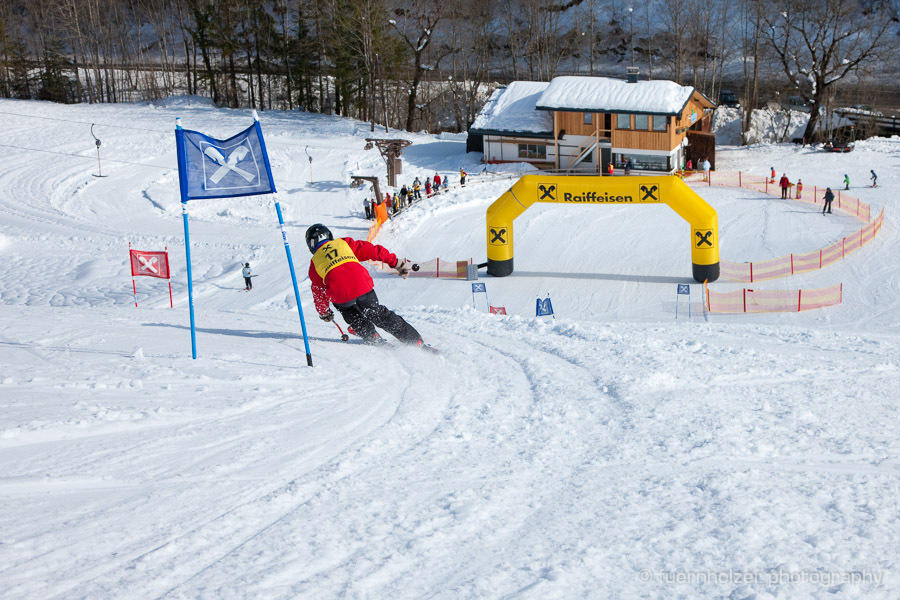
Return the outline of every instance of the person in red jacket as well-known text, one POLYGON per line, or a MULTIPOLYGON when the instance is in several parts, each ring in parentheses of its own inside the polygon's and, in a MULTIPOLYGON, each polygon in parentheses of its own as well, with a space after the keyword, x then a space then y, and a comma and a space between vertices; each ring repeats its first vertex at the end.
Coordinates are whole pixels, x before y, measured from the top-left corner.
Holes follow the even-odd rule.
POLYGON ((306 232, 306 241, 312 256, 309 269, 309 275, 315 308, 323 321, 333 321, 334 315, 328 304, 332 302, 352 329, 368 343, 379 343, 383 341, 376 330, 376 326, 386 330, 402 342, 425 347, 420 333, 401 317, 380 303, 374 290, 374 282, 368 271, 360 262, 366 260, 380 261, 395 269, 401 277, 406 278, 410 271, 410 263, 405 259, 399 259, 384 247, 348 237, 335 239, 329 229, 321 224, 313 224, 306 232))
POLYGON ((788 191, 790 183, 785 173, 780 177, 779 183, 781 190, 781 199, 788 199, 788 191))

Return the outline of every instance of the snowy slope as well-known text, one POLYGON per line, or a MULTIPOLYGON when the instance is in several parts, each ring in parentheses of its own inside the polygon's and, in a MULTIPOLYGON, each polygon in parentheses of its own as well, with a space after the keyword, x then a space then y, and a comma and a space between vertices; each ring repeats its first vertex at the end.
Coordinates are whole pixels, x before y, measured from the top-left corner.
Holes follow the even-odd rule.
MULTIPOLYGON (((379 297, 443 350, 439 357, 400 347, 388 351, 340 342, 336 328, 315 318, 306 281, 300 287, 316 367, 306 368, 293 294, 271 203, 265 199, 194 202, 190 211, 200 359, 190 360, 182 236, 172 131, 176 115, 190 128, 223 137, 248 125, 249 115, 183 99, 160 105, 64 106, 0 100, 9 125, 0 180, 0 403, 0 598, 614 598, 619 597, 892 598, 898 595, 900 456, 896 389, 900 381, 900 248, 896 229, 899 139, 863 141, 851 155, 828 155, 786 145, 719 149, 717 167, 763 174, 771 165, 807 183, 833 185, 848 171, 857 196, 888 212, 880 238, 838 265, 766 287, 789 289, 844 282, 844 305, 800 314, 702 316, 698 286, 692 286, 692 318, 674 319, 675 283, 691 283, 687 225, 663 206, 535 206, 516 221, 516 272, 506 279, 485 278, 491 303, 508 307, 510 317, 488 316, 467 282, 374 276, 379 297), (143 250, 170 247, 176 308, 170 311, 164 281, 138 279, 140 309, 134 309, 127 260, 127 242, 143 250), (534 298, 549 291, 558 318, 534 319, 534 298), (101 138, 106 178, 94 178, 92 121, 101 138), (253 293, 243 293, 238 264, 247 260, 258 274, 253 293), (879 171, 881 188, 862 188, 869 167, 879 171), (27 152, 8 145, 61 153, 27 152)), ((350 174, 382 174, 383 164, 376 152, 363 150, 367 124, 304 113, 266 113, 261 116, 299 273, 304 280, 308 254, 301 239, 308 224, 323 221, 341 235, 365 236, 361 207, 366 191, 349 187, 350 174)), ((722 257, 732 261, 757 260, 820 247, 859 227, 854 219, 737 190, 697 188, 719 212, 722 257)), ((387 225, 378 240, 392 250, 416 259, 485 259, 484 211, 511 183, 473 178, 467 187, 423 202, 387 225)), ((405 133, 404 178, 481 170, 462 142, 405 133)))

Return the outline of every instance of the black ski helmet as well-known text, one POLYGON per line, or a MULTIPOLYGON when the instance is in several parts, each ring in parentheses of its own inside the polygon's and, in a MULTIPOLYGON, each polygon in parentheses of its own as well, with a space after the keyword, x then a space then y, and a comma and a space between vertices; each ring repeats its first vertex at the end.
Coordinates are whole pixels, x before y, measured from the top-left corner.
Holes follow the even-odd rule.
POLYGON ((330 241, 334 239, 330 230, 324 225, 317 223, 308 228, 305 235, 307 245, 311 253, 314 253, 317 246, 324 241, 330 241))
POLYGON ((249 262, 247 262, 246 264, 245 262, 245 267, 248 268, 249 268, 250 264, 249 266, 249 262))

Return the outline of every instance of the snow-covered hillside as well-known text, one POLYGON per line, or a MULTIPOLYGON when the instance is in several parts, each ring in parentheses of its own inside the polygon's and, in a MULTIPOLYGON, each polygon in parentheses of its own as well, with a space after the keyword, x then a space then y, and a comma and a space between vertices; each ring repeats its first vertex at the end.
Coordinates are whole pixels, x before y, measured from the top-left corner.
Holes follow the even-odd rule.
MULTIPOLYGON (((879 238, 841 263, 800 277, 758 285, 782 290, 844 283, 843 305, 799 314, 703 315, 699 286, 692 285, 691 318, 683 299, 675 321, 675 284, 691 283, 687 225, 665 206, 535 206, 516 221, 516 272, 505 279, 483 278, 492 304, 506 306, 509 317, 487 315, 467 282, 374 275, 379 298, 416 326, 441 355, 341 342, 336 327, 315 317, 306 276, 305 228, 322 221, 338 234, 364 238, 369 223, 360 217, 366 190, 349 188, 350 175, 384 174, 377 150, 363 150, 368 124, 306 113, 264 113, 261 118, 298 271, 315 367, 306 367, 293 292, 271 200, 260 198, 192 202, 190 209, 199 359, 191 361, 183 241, 174 148, 174 121, 222 138, 251 124, 249 114, 182 100, 159 105, 68 106, 3 100, 0 109, 7 122, 0 179, 0 543, 0 598, 806 598, 893 598, 900 594, 900 441, 896 390, 900 382, 900 247, 897 230, 900 138, 862 141, 850 155, 831 155, 787 144, 718 149, 717 168, 764 174, 771 166, 811 185, 836 185, 850 173, 853 194, 888 214, 879 238), (141 250, 170 248, 176 309, 169 309, 166 282, 141 277, 135 309, 128 266, 128 241, 141 250), (534 318, 535 297, 550 293, 557 318, 534 318), (251 293, 243 292, 239 263, 248 261, 258 275, 251 293), (91 123, 102 140, 104 178, 97 178, 91 123), (865 188, 870 167, 879 172, 879 189, 865 188)), ((468 170, 471 182, 413 207, 385 226, 377 241, 410 259, 485 259, 484 211, 512 182, 478 176, 480 154, 465 154, 465 142, 393 131, 415 143, 403 151, 403 179, 468 170)), ((814 250, 859 228, 855 218, 740 190, 699 188, 719 214, 722 258, 740 262, 814 250)))

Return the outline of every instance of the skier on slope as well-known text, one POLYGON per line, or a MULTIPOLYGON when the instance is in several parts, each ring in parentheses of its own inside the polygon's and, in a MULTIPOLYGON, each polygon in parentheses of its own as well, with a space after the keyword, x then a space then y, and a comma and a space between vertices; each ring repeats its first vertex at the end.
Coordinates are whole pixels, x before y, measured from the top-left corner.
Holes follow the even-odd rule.
POLYGON ((386 330, 400 341, 426 349, 430 349, 423 341, 419 332, 397 314, 379 303, 372 278, 367 269, 361 265, 360 260, 373 260, 385 263, 405 279, 409 274, 411 265, 407 259, 399 259, 384 247, 348 237, 335 239, 329 229, 321 224, 315 224, 308 228, 305 238, 312 255, 309 271, 314 304, 321 319, 332 322, 334 315, 329 306, 330 301, 356 334, 368 343, 383 343, 382 339, 376 331, 376 326, 386 330))
POLYGON ((875 171, 874 170, 870 170, 871 175, 870 178, 872 181, 872 188, 877 187, 877 175, 875 171))
POLYGON ((245 281, 245 291, 250 291, 252 288, 252 277, 249 262, 244 264, 242 271, 242 275, 245 281))

